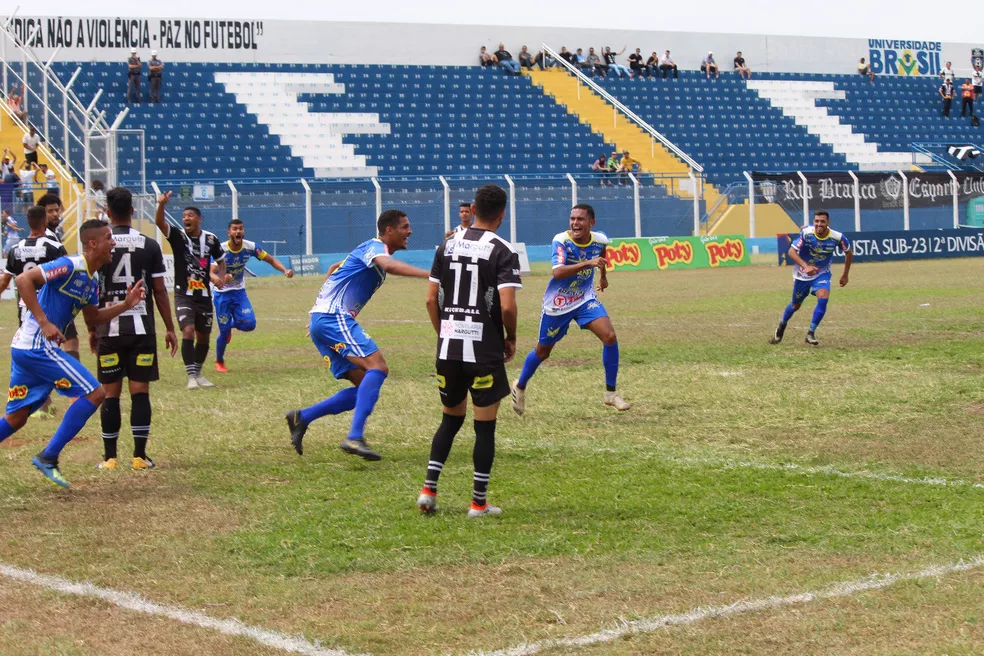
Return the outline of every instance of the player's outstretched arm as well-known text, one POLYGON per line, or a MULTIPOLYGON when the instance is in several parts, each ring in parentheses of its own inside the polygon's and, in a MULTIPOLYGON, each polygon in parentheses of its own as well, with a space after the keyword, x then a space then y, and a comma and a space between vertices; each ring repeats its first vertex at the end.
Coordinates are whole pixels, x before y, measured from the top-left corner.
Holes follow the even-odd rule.
POLYGON ((510 362, 514 357, 516 350, 516 342, 518 315, 518 307, 516 299, 516 287, 501 287, 499 292, 502 321, 505 332, 504 352, 505 362, 510 362))
POLYGON ((440 285, 430 280, 427 292, 426 301, 426 305, 429 317, 436 333, 440 335, 440 316, 439 295, 440 285))
POLYGON ((37 290, 47 282, 44 270, 40 267, 35 267, 18 275, 15 279, 15 283, 21 298, 27 308, 33 315, 46 339, 53 341, 60 344, 66 340, 60 330, 49 321, 38 301, 37 290))
POLYGON ((145 294, 144 281, 141 279, 129 287, 124 301, 111 306, 97 309, 96 305, 88 305, 83 307, 82 311, 87 326, 91 328, 108 322, 134 307, 145 298, 145 294))
POLYGON ((843 287, 847 285, 849 281, 849 273, 853 259, 853 251, 849 249, 845 251, 845 257, 844 270, 840 280, 840 286, 843 287))
POLYGON ((294 274, 293 269, 288 269, 275 257, 268 253, 264 253, 262 261, 267 263, 288 278, 292 278, 294 274))
POLYGON ((175 356, 178 349, 178 342, 176 337, 172 314, 170 301, 167 291, 164 277, 158 277, 153 279, 153 293, 156 306, 164 324, 166 332, 165 337, 165 347, 170 350, 171 357, 175 356))
POLYGON ((165 209, 171 196, 171 192, 166 192, 159 195, 155 216, 155 223, 163 234, 165 238, 169 236, 171 227, 166 218, 166 213, 165 209))
POLYGON ((13 279, 13 275, 9 273, 5 272, 2 274, 0 274, 0 294, 2 294, 8 287, 13 279))
POLYGON ((425 270, 402 262, 392 257, 382 255, 375 258, 374 262, 385 272, 407 277, 426 278, 430 277, 429 272, 425 270))

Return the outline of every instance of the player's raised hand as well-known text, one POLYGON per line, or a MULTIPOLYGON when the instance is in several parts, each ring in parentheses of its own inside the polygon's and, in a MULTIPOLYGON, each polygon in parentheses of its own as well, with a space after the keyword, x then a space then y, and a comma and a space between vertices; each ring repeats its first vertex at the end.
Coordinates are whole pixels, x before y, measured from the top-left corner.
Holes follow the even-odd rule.
POLYGON ((125 303, 128 309, 132 309, 134 307, 145 298, 144 280, 142 278, 129 287, 126 296, 125 303))
POLYGON ((516 339, 514 338, 511 339, 507 338, 504 342, 504 362, 506 363, 510 362, 514 358, 516 350, 516 339))
POLYGON ((845 287, 848 284, 849 280, 848 274, 845 272, 841 277, 839 282, 841 287, 845 287))
POLYGON ((165 335, 165 343, 166 349, 170 350, 170 354, 172 358, 176 355, 178 348, 178 341, 175 334, 173 330, 168 330, 165 335))
POLYGON ((163 193, 159 195, 158 200, 158 206, 162 207, 167 205, 173 192, 168 191, 163 193))
POLYGON ((284 274, 285 277, 289 279, 294 277, 294 270, 292 269, 287 269, 284 274))

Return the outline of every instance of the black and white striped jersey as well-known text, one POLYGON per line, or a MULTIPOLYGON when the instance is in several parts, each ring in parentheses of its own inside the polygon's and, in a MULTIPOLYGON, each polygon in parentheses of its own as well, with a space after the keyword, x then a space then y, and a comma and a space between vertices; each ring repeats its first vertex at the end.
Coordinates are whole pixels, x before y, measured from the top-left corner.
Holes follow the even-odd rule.
MULTIPOLYGON (((22 240, 12 249, 8 253, 4 272, 14 277, 39 265, 54 260, 68 254, 62 244, 45 236, 42 237, 29 237, 22 240)), ((18 295, 18 319, 22 320, 26 308, 20 300, 18 295)))
POLYGON ((211 289, 209 272, 210 261, 221 262, 225 256, 219 238, 214 234, 202 229, 197 237, 191 238, 183 228, 170 227, 166 236, 174 254, 175 293, 181 295, 211 298, 211 289))
POLYGON ((429 280, 439 285, 440 331, 438 346, 438 359, 491 365, 503 363, 504 358, 504 329, 502 321, 499 290, 507 287, 522 288, 518 255, 509 243, 490 231, 474 228, 468 228, 449 237, 437 248, 429 280))
POLYGON ((112 336, 155 335, 155 322, 153 305, 153 279, 165 277, 166 270, 160 245, 153 239, 128 226, 113 226, 112 231, 115 244, 111 262, 100 269, 100 308, 124 302, 128 288, 142 278, 147 296, 135 306, 107 323, 99 326, 97 332, 99 338, 112 336))

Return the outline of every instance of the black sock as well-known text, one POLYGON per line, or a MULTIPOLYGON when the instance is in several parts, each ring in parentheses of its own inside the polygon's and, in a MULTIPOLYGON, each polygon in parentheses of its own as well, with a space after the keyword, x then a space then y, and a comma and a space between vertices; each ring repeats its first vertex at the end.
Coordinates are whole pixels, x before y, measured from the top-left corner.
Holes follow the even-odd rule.
POLYGON ((203 342, 198 342, 195 346, 194 357, 195 359, 196 375, 200 375, 209 350, 209 340, 207 339, 203 342))
POLYGON ((438 480, 452 447, 454 438, 464 423, 465 416, 454 416, 444 413, 441 423, 434 436, 431 447, 430 458, 425 478, 425 487, 436 494, 438 480))
POLYGON ((107 397, 101 406, 100 415, 104 448, 104 460, 117 457, 117 442, 121 426, 120 399, 107 397))
POLYGON ((131 413, 130 420, 132 433, 134 441, 134 448, 133 457, 147 459, 146 446, 149 437, 152 414, 149 393, 140 393, 131 395, 131 413))
POLYGON ((482 507, 486 504, 487 488, 494 459, 496 420, 488 421, 482 421, 474 420, 476 439, 473 454, 474 474, 473 503, 482 507))
POLYGON ((183 338, 181 342, 181 355, 188 377, 195 377, 195 344, 194 339, 183 338))

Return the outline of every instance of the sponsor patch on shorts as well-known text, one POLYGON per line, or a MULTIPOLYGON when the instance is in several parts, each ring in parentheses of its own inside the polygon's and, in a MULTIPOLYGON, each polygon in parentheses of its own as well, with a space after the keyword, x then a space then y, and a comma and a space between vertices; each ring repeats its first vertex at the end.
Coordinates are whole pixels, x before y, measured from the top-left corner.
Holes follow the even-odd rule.
POLYGON ((494 378, 492 374, 490 374, 485 376, 475 377, 472 385, 472 389, 489 389, 493 386, 494 378))
POLYGON ((151 353, 147 354, 138 354, 136 358, 136 365, 146 367, 152 366, 154 362, 155 354, 151 353))
POLYGON ((115 353, 111 354, 106 354, 99 356, 99 362, 100 366, 105 367, 111 367, 119 365, 119 355, 115 353))

